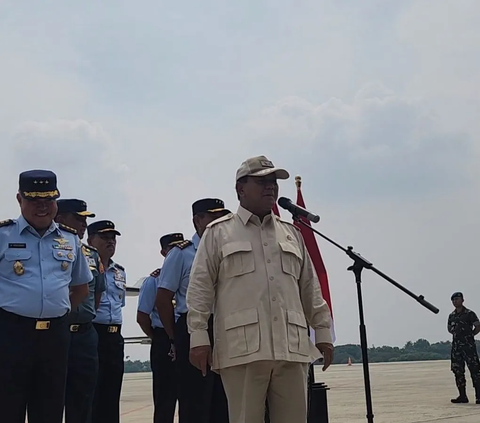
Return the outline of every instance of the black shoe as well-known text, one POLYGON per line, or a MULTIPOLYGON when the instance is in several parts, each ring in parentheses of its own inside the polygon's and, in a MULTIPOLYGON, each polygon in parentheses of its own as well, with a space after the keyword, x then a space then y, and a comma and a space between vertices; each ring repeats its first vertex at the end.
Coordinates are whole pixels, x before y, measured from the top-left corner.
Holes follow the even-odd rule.
MULTIPOLYGON (((451 402, 455 404, 464 403, 469 403, 469 401, 468 397, 460 395, 460 396, 454 399, 451 399, 451 402)), ((478 404, 478 399, 477 402, 478 404)))
POLYGON ((480 398, 477 398, 476 400, 476 404, 480 404, 480 398))

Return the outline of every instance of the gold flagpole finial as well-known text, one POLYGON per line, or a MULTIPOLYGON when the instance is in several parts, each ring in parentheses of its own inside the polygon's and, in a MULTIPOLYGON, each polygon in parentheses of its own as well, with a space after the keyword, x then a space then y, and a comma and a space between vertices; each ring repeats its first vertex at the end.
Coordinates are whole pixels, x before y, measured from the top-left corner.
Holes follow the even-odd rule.
POLYGON ((302 181, 301 178, 302 177, 298 175, 296 176, 295 177, 295 182, 297 189, 300 189, 302 181))

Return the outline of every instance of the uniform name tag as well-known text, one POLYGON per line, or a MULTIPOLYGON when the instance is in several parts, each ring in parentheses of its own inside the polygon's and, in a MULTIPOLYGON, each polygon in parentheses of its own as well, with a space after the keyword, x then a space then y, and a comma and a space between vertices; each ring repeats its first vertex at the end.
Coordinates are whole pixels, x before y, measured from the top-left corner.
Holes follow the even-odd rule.
POLYGON ((73 250, 73 247, 70 245, 55 245, 54 243, 53 247, 56 249, 63 250, 73 250))
POLYGON ((8 246, 10 248, 26 248, 26 243, 9 243, 8 246))

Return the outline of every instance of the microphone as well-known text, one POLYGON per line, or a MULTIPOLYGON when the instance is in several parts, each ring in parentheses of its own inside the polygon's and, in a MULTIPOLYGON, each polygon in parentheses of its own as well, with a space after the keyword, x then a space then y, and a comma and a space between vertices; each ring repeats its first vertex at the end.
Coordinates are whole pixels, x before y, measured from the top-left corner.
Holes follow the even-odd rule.
POLYGON ((320 221, 320 216, 311 213, 307 210, 297 205, 292 203, 290 199, 284 197, 280 197, 278 201, 278 205, 284 209, 288 210, 290 212, 295 216, 301 216, 312 222, 317 223, 320 221))

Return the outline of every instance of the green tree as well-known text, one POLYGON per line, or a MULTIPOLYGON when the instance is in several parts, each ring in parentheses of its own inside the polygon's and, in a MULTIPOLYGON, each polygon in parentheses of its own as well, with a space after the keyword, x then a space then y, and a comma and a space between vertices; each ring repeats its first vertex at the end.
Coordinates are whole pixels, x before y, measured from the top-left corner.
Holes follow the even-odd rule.
MULTIPOLYGON (((408 341, 402 348, 398 347, 386 346, 377 347, 373 346, 368 349, 369 362, 396 362, 417 361, 446 360, 450 359, 451 341, 443 341, 432 344, 425 339, 418 339, 416 342, 408 341)), ((362 353, 360 345, 356 344, 347 344, 335 346, 334 364, 347 364, 350 357, 353 363, 362 363, 362 353)), ((143 362, 127 360, 125 363, 125 373, 150 372, 150 361, 143 362)), ((478 350, 480 354, 480 341, 476 341, 478 350)))

